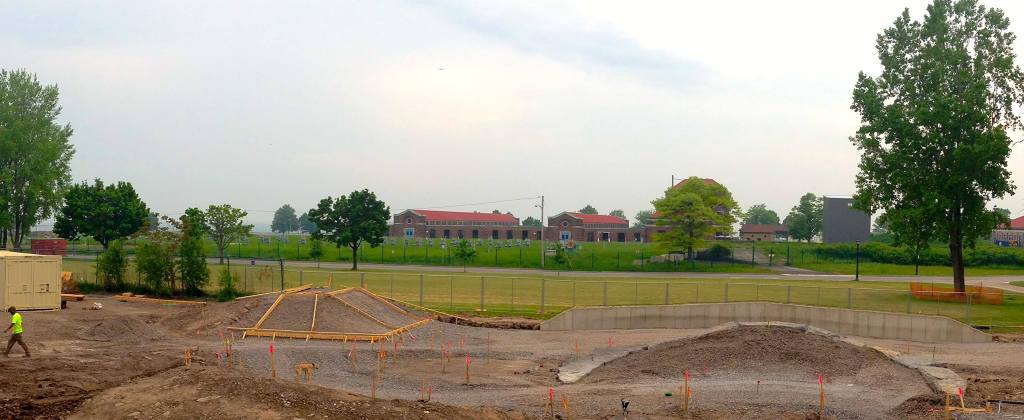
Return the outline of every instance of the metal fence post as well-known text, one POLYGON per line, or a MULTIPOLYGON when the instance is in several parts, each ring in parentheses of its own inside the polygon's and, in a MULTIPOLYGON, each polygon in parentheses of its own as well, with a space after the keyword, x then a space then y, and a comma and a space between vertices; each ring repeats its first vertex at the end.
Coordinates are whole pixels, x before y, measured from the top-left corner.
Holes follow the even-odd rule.
POLYGON ((511 279, 511 312, 515 312, 515 282, 516 278, 514 277, 512 278, 511 279))
POLYGON ((724 301, 725 303, 729 303, 729 283, 726 282, 725 284, 724 291, 724 301))
POLYGON ((424 278, 423 274, 419 274, 419 305, 423 307, 424 299, 424 278))
POLYGON ((449 307, 450 311, 454 311, 453 298, 454 280, 454 276, 450 274, 449 278, 450 282, 449 293, 449 307))
POLYGON ((608 306, 608 284, 607 280, 604 280, 603 289, 603 306, 608 306))
POLYGON ((906 313, 911 313, 911 311, 912 293, 908 290, 906 293, 907 300, 906 298, 906 313))
POLYGON ((483 311, 485 307, 485 296, 484 298, 485 290, 485 277, 481 275, 480 280, 480 311, 483 311))
POLYGON ((664 304, 667 305, 669 304, 669 283, 667 282, 666 281, 665 285, 664 304))
POLYGON ((966 322, 969 326, 970 325, 971 321, 971 306, 972 302, 971 295, 968 293, 966 294, 967 298, 967 304, 965 310, 965 316, 966 322))
POLYGON ((540 307, 540 313, 543 314, 545 313, 545 301, 546 283, 546 279, 542 278, 541 281, 540 307))
POLYGON ((791 290, 792 286, 788 284, 787 289, 787 296, 786 303, 789 304, 791 303, 791 290))
POLYGON ((299 272, 299 285, 303 285, 304 283, 304 271, 300 269, 299 272))
POLYGON ((572 284, 571 301, 572 307, 576 307, 576 286, 577 282, 576 280, 572 280, 572 284))
POLYGON ((848 288, 848 309, 852 309, 852 288, 848 288))
POLYGON ((634 305, 639 305, 638 294, 638 279, 635 279, 634 286, 634 305))
POLYGON ((360 287, 364 289, 365 289, 365 274, 367 273, 360 273, 360 287))

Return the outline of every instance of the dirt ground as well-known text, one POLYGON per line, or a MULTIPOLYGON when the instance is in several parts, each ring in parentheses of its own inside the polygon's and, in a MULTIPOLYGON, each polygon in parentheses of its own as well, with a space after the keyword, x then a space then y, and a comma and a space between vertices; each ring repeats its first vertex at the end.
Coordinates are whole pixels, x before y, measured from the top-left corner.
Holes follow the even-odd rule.
MULTIPOLYGON (((274 301, 273 295, 231 302, 189 307, 117 302, 103 296, 89 296, 86 302, 70 302, 66 311, 24 313, 25 337, 34 357, 24 359, 16 347, 10 359, 0 358, 0 418, 456 418, 537 418, 543 415, 550 388, 555 392, 556 412, 564 416, 563 397, 576 418, 621 418, 620 399, 631 400, 629 419, 680 418, 679 370, 690 368, 694 395, 690 418, 815 418, 818 400, 816 372, 825 371, 831 416, 838 418, 933 418, 942 398, 932 395, 915 372, 887 364, 875 354, 795 331, 742 331, 687 340, 703 332, 699 330, 648 330, 564 332, 488 328, 432 322, 383 347, 388 352, 382 373, 376 360, 381 349, 368 344, 278 339, 274 344, 278 379, 270 379, 269 338, 249 338, 235 342, 231 360, 218 361, 213 354, 221 349, 219 334, 229 326, 252 326, 274 301), (574 359, 578 345, 580 357, 588 357, 595 349, 646 346, 650 349, 610 363, 575 385, 558 383, 557 367, 574 359), (302 361, 318 364, 312 385, 296 383, 292 366, 302 361), (183 368, 182 355, 186 346, 199 349, 193 366, 183 368), (424 386, 431 389, 432 403, 419 403, 424 386), (377 372, 377 401, 368 398, 377 372), (83 310, 95 301, 103 303, 103 311, 83 310), (441 349, 451 348, 450 360, 441 358, 441 349), (466 355, 469 359, 470 381, 466 383, 466 355)), ((1024 342, 1001 342, 939 346, 883 340, 864 340, 868 343, 935 358, 968 379, 968 403, 979 405, 984 398, 1024 399, 1024 342)))

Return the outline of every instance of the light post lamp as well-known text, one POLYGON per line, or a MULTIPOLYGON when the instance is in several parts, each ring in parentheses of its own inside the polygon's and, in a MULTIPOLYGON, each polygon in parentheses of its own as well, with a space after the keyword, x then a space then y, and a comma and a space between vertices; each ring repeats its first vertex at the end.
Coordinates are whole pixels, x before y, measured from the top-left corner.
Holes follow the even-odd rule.
POLYGON ((544 232, 545 228, 544 223, 544 197, 542 194, 539 198, 541 199, 540 204, 534 206, 540 208, 541 215, 541 219, 540 236, 540 249, 541 255, 540 264, 542 271, 545 267, 545 256, 546 252, 544 240, 544 232))
POLYGON ((859 274, 860 252, 860 244, 862 243, 858 240, 857 242, 856 240, 856 251, 855 255, 856 260, 855 267, 855 281, 859 281, 859 274))

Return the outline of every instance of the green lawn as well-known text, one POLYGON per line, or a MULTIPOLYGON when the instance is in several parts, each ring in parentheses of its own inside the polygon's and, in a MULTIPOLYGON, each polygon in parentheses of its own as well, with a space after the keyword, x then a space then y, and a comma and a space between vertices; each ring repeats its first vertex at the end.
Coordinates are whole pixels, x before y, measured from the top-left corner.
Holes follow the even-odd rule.
MULTIPOLYGON (((575 305, 617 305, 712 302, 737 301, 767 301, 885 311, 943 315, 974 324, 1012 326, 1024 325, 1024 295, 1006 294, 1003 305, 970 305, 922 300, 909 296, 907 283, 897 282, 724 279, 575 278, 571 276, 526 277, 510 275, 478 275, 458 273, 430 273, 301 269, 296 267, 286 267, 283 278, 277 267, 232 265, 232 271, 239 278, 238 287, 251 293, 269 292, 303 284, 325 286, 330 283, 336 288, 363 285, 378 294, 444 311, 474 313, 482 307, 481 315, 514 315, 546 318, 575 305)), ((65 270, 74 272, 79 281, 95 281, 93 262, 64 259, 65 270)), ((212 292, 218 288, 216 278, 222 266, 210 265, 213 280, 207 291, 212 292)), ((130 273, 130 281, 137 282, 136 274, 130 273)))
MULTIPOLYGON (((865 275, 915 275, 915 267, 911 265, 906 265, 866 262, 860 262, 860 274, 865 275)), ((856 262, 822 262, 796 263, 792 266, 825 273, 846 274, 854 274, 856 270, 856 262)), ((966 276, 1017 275, 1024 275, 1024 267, 1009 266, 1005 267, 965 267, 966 276)), ((948 266, 919 266, 919 274, 925 276, 952 276, 952 268, 948 266)))
POLYGON ((1024 287, 1024 281, 1011 281, 1010 284, 1016 286, 1020 287, 1024 287))

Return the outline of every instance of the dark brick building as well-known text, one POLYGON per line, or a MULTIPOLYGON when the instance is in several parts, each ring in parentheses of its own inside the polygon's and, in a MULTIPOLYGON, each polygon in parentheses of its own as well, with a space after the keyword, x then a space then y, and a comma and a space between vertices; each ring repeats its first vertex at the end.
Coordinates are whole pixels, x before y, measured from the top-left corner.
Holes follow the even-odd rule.
POLYGON ((540 239, 541 227, 521 226, 519 219, 510 214, 470 212, 440 211, 434 210, 409 209, 395 215, 389 233, 391 237, 420 238, 441 238, 456 239, 460 238, 475 239, 528 239, 535 240, 540 239))
POLYGON ((570 212, 563 212, 548 218, 548 225, 545 229, 545 239, 552 240, 582 242, 644 242, 648 241, 646 228, 630 228, 628 220, 616 216, 570 212))

